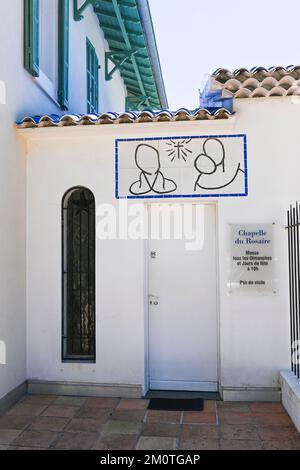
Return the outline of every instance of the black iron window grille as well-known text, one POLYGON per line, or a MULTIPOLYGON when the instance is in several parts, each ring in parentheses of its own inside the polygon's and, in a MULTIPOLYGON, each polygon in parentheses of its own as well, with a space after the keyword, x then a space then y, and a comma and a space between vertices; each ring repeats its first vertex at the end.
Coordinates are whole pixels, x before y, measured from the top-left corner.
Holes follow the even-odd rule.
POLYGON ((95 200, 91 191, 85 188, 77 187, 71 189, 65 194, 62 204, 62 256, 63 282, 62 308, 63 312, 62 325, 62 360, 67 361, 95 361, 95 239, 95 200))
POLYGON ((289 286, 290 308, 290 320, 291 342, 291 369, 299 380, 300 376, 300 366, 299 362, 300 344, 300 258, 299 235, 300 217, 299 204, 297 203, 294 208, 291 205, 287 213, 288 246, 289 262, 289 286))

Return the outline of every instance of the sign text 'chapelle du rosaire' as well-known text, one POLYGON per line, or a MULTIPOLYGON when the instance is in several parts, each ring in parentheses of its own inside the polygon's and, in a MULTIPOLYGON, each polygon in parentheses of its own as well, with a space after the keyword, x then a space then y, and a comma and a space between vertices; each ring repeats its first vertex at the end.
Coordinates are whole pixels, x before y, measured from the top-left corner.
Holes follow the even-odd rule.
POLYGON ((230 269, 228 285, 228 291, 232 294, 276 294, 276 283, 274 253, 274 224, 231 224, 230 229, 230 269))

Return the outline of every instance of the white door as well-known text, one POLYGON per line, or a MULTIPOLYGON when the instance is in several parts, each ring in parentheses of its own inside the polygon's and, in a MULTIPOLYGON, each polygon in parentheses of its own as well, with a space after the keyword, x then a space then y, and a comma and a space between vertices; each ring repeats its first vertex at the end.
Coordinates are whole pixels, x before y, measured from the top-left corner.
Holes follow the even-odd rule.
MULTIPOLYGON (((150 389, 158 390, 207 391, 218 391, 217 368, 218 357, 217 346, 217 337, 216 262, 216 242, 215 209, 214 205, 203 205, 204 213, 201 229, 204 235, 204 242, 201 250, 191 251, 186 249, 186 240, 167 240, 161 239, 155 240, 150 238, 149 245, 149 354, 150 389)), ((170 207, 168 204, 161 204, 154 210, 168 211, 170 207)), ((149 214, 154 206, 149 206, 149 214)))

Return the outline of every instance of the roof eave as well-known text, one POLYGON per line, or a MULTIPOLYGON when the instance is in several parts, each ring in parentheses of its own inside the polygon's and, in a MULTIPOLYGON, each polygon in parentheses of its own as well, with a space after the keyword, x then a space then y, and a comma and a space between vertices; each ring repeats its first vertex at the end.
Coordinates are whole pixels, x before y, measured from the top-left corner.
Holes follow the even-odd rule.
POLYGON ((150 59, 152 64, 154 76, 161 105, 162 109, 168 109, 168 102, 163 77, 159 55, 157 46, 151 14, 149 5, 148 0, 136 0, 147 44, 150 59))

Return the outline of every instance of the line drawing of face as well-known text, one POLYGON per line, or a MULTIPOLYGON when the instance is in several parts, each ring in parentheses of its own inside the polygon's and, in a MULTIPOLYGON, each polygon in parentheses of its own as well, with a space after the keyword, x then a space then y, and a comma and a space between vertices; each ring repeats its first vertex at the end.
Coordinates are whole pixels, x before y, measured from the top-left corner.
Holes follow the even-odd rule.
POLYGON ((150 145, 146 144, 141 144, 137 146, 135 153, 135 162, 137 167, 140 171, 139 179, 131 184, 129 191, 132 195, 139 195, 141 196, 152 192, 155 194, 167 194, 176 191, 178 185, 172 180, 165 177, 161 170, 160 157, 159 151, 150 145))
POLYGON ((222 189, 231 184, 236 178, 240 172, 245 173, 241 168, 241 164, 239 162, 234 175, 230 177, 230 180, 223 184, 215 186, 213 185, 203 185, 203 178, 201 181, 201 177, 206 175, 207 176, 215 174, 218 170, 218 168, 221 168, 222 173, 226 173, 225 158, 225 148, 222 141, 219 139, 214 137, 210 137, 205 140, 203 147, 203 152, 195 159, 194 164, 195 168, 199 174, 194 187, 194 191, 197 191, 197 188, 208 190, 222 189))
POLYGON ((160 161, 159 154, 158 150, 151 146, 147 144, 141 144, 136 148, 135 155, 135 161, 138 168, 144 173, 148 175, 152 175, 158 173, 160 170, 160 161))
POLYGON ((225 172, 225 149, 223 143, 219 139, 215 138, 207 138, 203 145, 203 152, 196 159, 194 163, 195 168, 200 174, 204 174, 208 175, 216 172, 218 167, 222 165, 222 171, 225 172))

